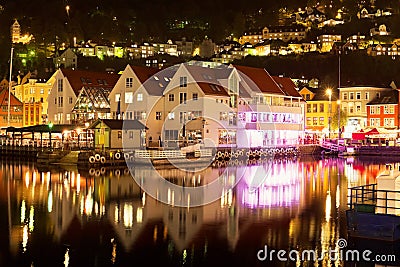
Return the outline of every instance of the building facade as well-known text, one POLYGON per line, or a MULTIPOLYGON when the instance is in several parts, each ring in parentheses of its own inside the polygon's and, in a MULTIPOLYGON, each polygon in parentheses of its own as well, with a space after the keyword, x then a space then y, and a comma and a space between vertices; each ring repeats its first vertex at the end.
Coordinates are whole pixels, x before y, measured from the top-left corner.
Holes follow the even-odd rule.
MULTIPOLYGON (((20 84, 14 86, 13 91, 14 95, 22 102, 24 103, 26 107, 30 107, 36 106, 34 113, 36 118, 37 111, 36 109, 39 105, 41 112, 39 120, 30 120, 30 121, 40 123, 46 123, 48 115, 48 97, 50 93, 52 87, 55 80, 54 75, 46 81, 45 79, 36 79, 30 78, 28 74, 22 79, 20 84)), ((31 122, 29 122, 29 125, 32 125, 31 122)))
POLYGON ((367 119, 367 104, 371 101, 375 99, 380 98, 382 94, 387 92, 393 89, 388 88, 370 87, 361 87, 343 87, 339 88, 339 93, 341 104, 341 108, 347 115, 348 119, 346 127, 346 133, 344 137, 351 138, 351 133, 358 130, 366 128, 368 126, 367 119))
POLYGON ((0 127, 5 127, 9 126, 16 127, 22 127, 23 125, 23 103, 16 98, 12 93, 10 94, 11 100, 9 104, 8 100, 9 102, 9 90, 7 89, 2 89, 0 92, 0 127), (9 108, 10 105, 10 110, 9 108))
POLYGON ((308 133, 320 134, 326 137, 333 137, 334 133, 338 131, 338 124, 333 122, 334 115, 338 113, 338 94, 333 91, 330 97, 327 91, 319 88, 303 87, 299 92, 307 103, 305 112, 306 120, 306 124, 305 128, 308 133))
POLYGON ((64 51, 63 52, 60 56, 56 57, 53 59, 56 69, 61 68, 69 68, 76 69, 77 67, 77 55, 73 52, 71 48, 69 48, 64 51))
POLYGON ((370 128, 384 128, 387 130, 397 130, 399 127, 399 94, 397 90, 392 90, 381 94, 380 98, 376 98, 368 103, 366 107, 367 109, 367 126, 370 128))
POLYGON ((60 69, 53 75, 54 81, 48 99, 49 106, 48 109, 48 121, 58 124, 82 123, 96 119, 100 116, 102 118, 109 118, 110 114, 108 96, 118 79, 120 75, 103 72, 95 72, 66 69, 60 69), (82 89, 85 89, 85 93, 81 93, 82 89))

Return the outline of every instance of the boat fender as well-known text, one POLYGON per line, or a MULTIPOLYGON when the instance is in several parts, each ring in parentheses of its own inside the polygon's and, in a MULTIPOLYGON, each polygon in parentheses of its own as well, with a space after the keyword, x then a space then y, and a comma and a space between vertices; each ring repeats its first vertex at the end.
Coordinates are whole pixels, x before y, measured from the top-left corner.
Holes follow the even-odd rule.
POLYGON ((96 162, 95 161, 95 157, 94 156, 90 156, 89 158, 89 162, 92 163, 96 162))

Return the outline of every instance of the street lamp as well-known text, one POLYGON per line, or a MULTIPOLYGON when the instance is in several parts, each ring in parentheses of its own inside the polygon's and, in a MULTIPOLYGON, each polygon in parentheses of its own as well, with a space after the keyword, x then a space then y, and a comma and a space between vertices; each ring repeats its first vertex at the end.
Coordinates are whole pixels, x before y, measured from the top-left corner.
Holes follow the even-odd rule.
POLYGON ((52 129, 54 125, 51 121, 50 121, 48 125, 49 131, 49 145, 51 150, 52 148, 52 140, 51 142, 52 136, 51 138, 52 129))
POLYGON ((341 133, 340 118, 340 114, 341 110, 340 106, 341 102, 340 100, 337 100, 337 104, 338 120, 338 144, 339 146, 339 141, 341 137, 341 133))
POLYGON ((328 115, 328 137, 330 140, 331 136, 331 101, 332 93, 332 89, 328 88, 326 91, 326 95, 327 94, 329 98, 328 115))

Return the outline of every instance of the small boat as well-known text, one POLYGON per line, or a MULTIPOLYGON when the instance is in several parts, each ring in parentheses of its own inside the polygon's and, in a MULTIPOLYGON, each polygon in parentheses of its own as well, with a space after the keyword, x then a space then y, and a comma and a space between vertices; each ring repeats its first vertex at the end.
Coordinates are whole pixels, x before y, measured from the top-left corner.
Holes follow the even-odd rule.
POLYGON ((347 229, 349 237, 372 239, 394 242, 400 240, 400 170, 394 170, 392 165, 387 165, 386 170, 377 177, 377 183, 354 187, 350 188, 349 203, 349 208, 346 212, 347 224, 347 229))

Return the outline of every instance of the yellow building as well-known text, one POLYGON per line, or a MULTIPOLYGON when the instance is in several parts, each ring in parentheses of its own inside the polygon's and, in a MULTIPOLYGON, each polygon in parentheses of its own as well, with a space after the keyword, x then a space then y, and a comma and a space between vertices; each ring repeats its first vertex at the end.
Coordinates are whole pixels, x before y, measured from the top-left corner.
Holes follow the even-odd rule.
MULTIPOLYGON (((13 93, 19 100, 25 104, 27 104, 26 107, 28 110, 32 107, 34 111, 32 115, 36 116, 36 110, 40 105, 40 120, 33 119, 35 120, 26 119, 27 125, 33 125, 29 122, 34 121, 39 123, 46 122, 47 118, 48 110, 48 96, 51 90, 54 78, 52 77, 46 81, 43 79, 36 79, 30 78, 30 73, 29 73, 19 81, 19 84, 13 87, 13 93)), ((31 116, 31 112, 29 112, 29 116, 31 116)))
POLYGON ((328 137, 331 131, 331 137, 333 136, 333 132, 338 130, 333 128, 332 123, 332 118, 337 111, 337 102, 338 98, 335 90, 329 89, 318 89, 303 87, 299 92, 307 103, 305 111, 306 113, 306 131, 310 132, 319 133, 323 133, 328 137))

